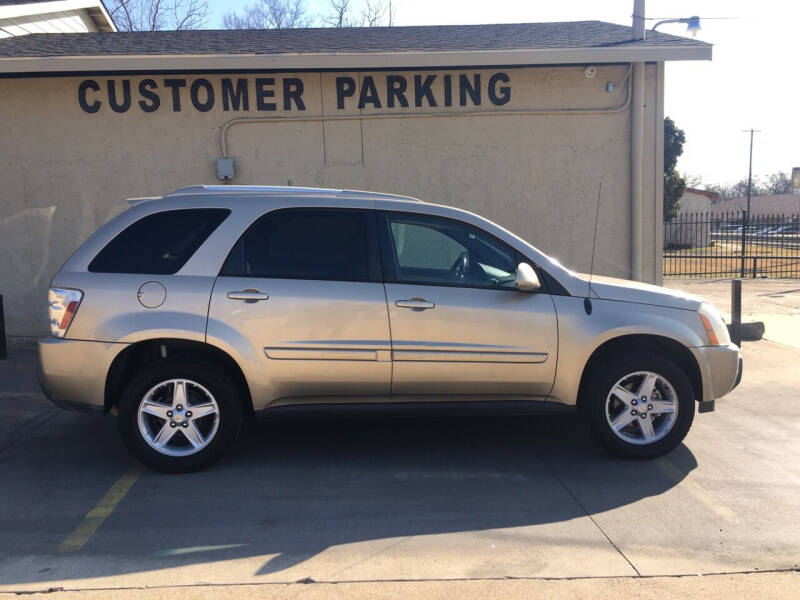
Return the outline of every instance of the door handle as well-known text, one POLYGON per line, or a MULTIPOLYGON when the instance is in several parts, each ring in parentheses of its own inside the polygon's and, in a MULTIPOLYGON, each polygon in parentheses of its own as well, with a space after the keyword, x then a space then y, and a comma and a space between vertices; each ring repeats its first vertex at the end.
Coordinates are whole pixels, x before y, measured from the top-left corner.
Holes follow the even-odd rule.
POLYGON ((412 298, 407 300, 397 300, 395 303, 396 306, 402 308, 410 308, 416 310, 422 310, 431 309, 435 307, 435 302, 428 301, 423 298, 412 298))
POLYGON ((228 299, 236 300, 240 300, 251 303, 269 299, 269 295, 256 290, 247 289, 249 290, 237 291, 230 291, 226 294, 228 299))

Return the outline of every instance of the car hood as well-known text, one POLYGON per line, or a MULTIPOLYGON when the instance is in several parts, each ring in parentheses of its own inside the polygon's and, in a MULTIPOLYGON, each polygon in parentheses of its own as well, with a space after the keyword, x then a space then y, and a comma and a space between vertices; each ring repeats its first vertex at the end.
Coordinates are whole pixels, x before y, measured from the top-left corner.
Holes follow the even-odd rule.
MULTIPOLYGON (((593 275, 591 282, 593 296, 602 299, 637 303, 689 310, 697 310, 704 300, 699 297, 679 291, 645 283, 615 278, 593 275)), ((578 277, 588 284, 588 274, 578 274, 578 277)))

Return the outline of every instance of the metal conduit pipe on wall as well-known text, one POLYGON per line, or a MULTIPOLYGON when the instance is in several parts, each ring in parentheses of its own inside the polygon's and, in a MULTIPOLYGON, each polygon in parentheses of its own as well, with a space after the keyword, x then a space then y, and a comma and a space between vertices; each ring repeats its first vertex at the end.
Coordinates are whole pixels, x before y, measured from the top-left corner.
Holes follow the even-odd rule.
POLYGON ((625 100, 616 106, 605 108, 545 109, 532 109, 508 110, 491 112, 481 111, 449 112, 441 111, 422 113, 372 114, 360 115, 327 115, 287 117, 276 116, 262 117, 239 117, 226 122, 221 129, 220 138, 221 153, 223 158, 228 158, 227 133, 233 126, 246 123, 283 122, 353 121, 364 120, 375 120, 405 118, 417 118, 448 117, 452 118, 473 117, 518 116, 561 115, 613 114, 625 111, 631 103, 631 68, 625 77, 627 81, 625 100))
POLYGON ((642 279, 642 214, 643 192, 643 150, 644 106, 644 63, 634 63, 632 78, 631 142, 631 212, 631 279, 638 281, 642 279))
MULTIPOLYGON (((631 80, 632 98, 631 121, 631 172, 630 176, 631 194, 631 242, 630 279, 638 281, 642 279, 642 221, 643 185, 643 139, 644 117, 644 63, 638 62, 633 65, 631 80)), ((645 40, 645 0, 635 0, 634 4, 632 28, 634 40, 645 40)))

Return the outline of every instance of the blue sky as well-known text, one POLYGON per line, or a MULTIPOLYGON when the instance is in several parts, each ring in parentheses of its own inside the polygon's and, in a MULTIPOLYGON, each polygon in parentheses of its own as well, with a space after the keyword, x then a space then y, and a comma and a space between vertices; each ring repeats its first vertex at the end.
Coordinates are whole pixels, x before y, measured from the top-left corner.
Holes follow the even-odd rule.
MULTIPOLYGON (((762 0, 758 2, 739 0, 648 0, 646 13, 648 17, 668 18, 700 15, 702 28, 697 38, 714 44, 714 59, 710 62, 677 62, 666 65, 665 110, 686 133, 687 142, 678 167, 684 173, 701 176, 705 183, 731 183, 747 176, 748 138, 742 129, 759 128, 754 147, 754 174, 761 176, 780 170, 790 171, 793 166, 800 166, 800 120, 797 107, 800 90, 797 61, 800 56, 800 1, 762 0)), ((396 25, 452 24, 586 20, 595 19, 629 25, 634 0, 491 0, 394 0, 396 25)), ((222 27, 222 13, 248 5, 252 0, 208 0, 212 13, 209 27, 222 27)), ((306 0, 308 13, 322 16, 328 12, 329 0, 306 0)), ((666 25, 658 30, 679 35, 686 34, 683 25, 666 25)), ((355 10, 359 9, 364 0, 352 0, 355 10)))

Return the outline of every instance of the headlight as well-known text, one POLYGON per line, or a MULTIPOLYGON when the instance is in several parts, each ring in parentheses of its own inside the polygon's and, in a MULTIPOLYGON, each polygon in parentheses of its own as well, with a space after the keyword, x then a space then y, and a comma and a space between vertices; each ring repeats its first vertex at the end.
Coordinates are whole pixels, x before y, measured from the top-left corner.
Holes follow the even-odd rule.
POLYGON ((715 346, 726 345, 730 344, 730 339, 727 327, 718 311, 710 303, 702 303, 699 309, 698 313, 707 337, 710 346, 715 346))
POLYGON ((59 288, 50 288, 48 292, 48 315, 51 332, 54 337, 62 338, 64 337, 77 311, 83 296, 83 292, 79 290, 59 288))

